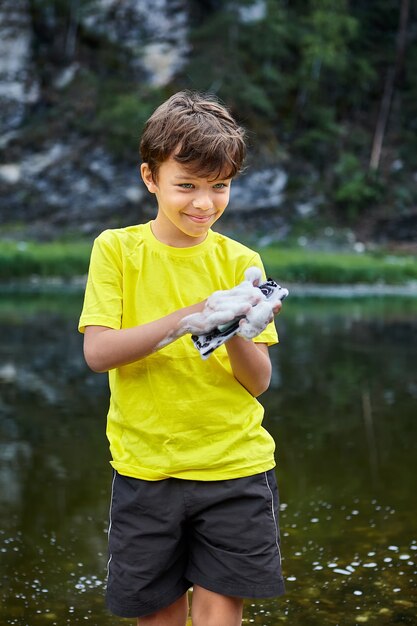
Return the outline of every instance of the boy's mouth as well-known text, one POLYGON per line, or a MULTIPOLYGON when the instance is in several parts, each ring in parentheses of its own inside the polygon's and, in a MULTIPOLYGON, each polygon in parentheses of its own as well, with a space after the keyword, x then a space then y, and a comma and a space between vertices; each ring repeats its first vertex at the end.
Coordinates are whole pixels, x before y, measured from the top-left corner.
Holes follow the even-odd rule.
POLYGON ((200 215, 186 214, 189 219, 190 219, 196 223, 205 223, 209 222, 212 218, 214 214, 204 215, 200 215))

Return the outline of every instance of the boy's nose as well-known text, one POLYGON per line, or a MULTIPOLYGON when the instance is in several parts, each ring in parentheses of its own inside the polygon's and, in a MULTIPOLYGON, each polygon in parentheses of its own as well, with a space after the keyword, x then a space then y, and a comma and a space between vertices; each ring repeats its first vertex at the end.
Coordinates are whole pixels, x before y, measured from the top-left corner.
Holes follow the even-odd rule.
POLYGON ((212 200, 209 195, 201 195, 194 199, 192 203, 194 208, 202 210, 208 210, 212 208, 213 208, 213 204, 212 200))

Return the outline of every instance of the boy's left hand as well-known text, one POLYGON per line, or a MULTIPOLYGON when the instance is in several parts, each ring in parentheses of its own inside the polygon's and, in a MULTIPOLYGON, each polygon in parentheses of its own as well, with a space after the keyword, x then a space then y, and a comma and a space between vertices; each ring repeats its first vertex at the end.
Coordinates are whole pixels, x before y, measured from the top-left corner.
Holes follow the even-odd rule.
POLYGON ((249 340, 258 336, 268 325, 273 319, 275 315, 279 313, 282 305, 280 301, 274 302, 270 300, 265 300, 252 307, 250 311, 246 315, 239 323, 240 328, 237 335, 249 340))

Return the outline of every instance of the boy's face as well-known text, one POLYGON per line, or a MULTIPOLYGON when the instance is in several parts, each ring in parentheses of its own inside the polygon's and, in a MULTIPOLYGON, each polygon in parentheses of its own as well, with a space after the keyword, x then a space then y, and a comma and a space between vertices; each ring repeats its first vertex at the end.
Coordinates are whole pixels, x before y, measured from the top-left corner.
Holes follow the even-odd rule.
POLYGON ((158 202, 158 213, 153 225, 154 234, 161 242, 178 247, 184 247, 196 245, 204 240, 210 227, 220 218, 229 202, 231 179, 220 179, 212 180, 192 174, 170 156, 159 168, 157 180, 154 180, 147 164, 141 164, 141 175, 149 191, 155 194, 158 202))

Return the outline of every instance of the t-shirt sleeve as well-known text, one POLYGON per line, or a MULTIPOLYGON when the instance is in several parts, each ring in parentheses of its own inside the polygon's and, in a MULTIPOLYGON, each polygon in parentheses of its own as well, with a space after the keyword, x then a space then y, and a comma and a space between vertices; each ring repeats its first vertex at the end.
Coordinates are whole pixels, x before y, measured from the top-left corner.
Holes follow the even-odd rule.
MULTIPOLYGON (((279 340, 274 320, 253 340, 256 343, 264 343, 270 346, 277 344, 279 340)), ((259 254, 256 252, 250 262, 245 269, 245 271, 250 267, 255 266, 261 269, 262 273, 262 281, 264 282, 266 279, 266 275, 262 260, 259 254)), ((242 276, 242 280, 244 280, 244 276, 242 276)))
POLYGON ((121 329, 123 288, 122 273, 122 257, 118 241, 108 231, 104 231, 95 241, 92 250, 82 312, 79 321, 78 329, 82 334, 88 325, 104 326, 115 329, 121 329))

